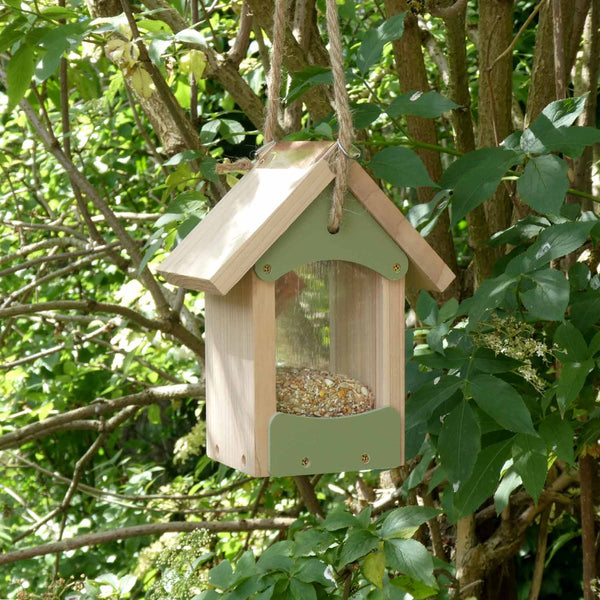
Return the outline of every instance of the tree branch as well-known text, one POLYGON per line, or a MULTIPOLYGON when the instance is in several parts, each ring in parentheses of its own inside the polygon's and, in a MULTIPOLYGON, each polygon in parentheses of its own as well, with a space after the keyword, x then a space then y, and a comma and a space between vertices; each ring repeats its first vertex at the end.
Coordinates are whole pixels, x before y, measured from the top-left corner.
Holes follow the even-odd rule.
POLYGON ((0 436, 0 450, 21 445, 23 439, 30 439, 34 436, 39 437, 54 429, 78 420, 96 417, 119 410, 126 407, 133 406, 137 407, 150 405, 165 400, 204 397, 204 386, 197 384, 180 384, 178 385, 156 387, 112 400, 98 398, 92 401, 89 405, 66 412, 23 427, 15 431, 0 436))
MULTIPOLYGON (((112 210, 96 189, 63 152, 52 131, 47 129, 41 122, 33 108, 27 100, 23 99, 20 103, 20 108, 24 111, 37 134, 49 152, 54 156, 70 178, 77 186, 93 203, 104 216, 124 248, 126 249, 137 268, 141 265, 142 257, 135 242, 114 214, 112 210)), ((169 316, 170 309, 160 286, 146 265, 140 274, 140 278, 152 296, 157 308, 158 313, 162 316, 169 316)), ((6 85, 6 72, 0 68, 0 78, 6 85)))
POLYGON ((296 520, 291 518, 274 518, 272 519, 244 519, 236 521, 199 521, 195 522, 177 521, 166 523, 159 523, 121 528, 99 533, 85 535, 56 542, 0 554, 0 565, 7 564, 39 556, 78 549, 84 547, 137 537, 152 535, 161 535, 168 532, 189 532, 201 529, 213 532, 239 532, 256 530, 267 531, 288 529, 296 520))

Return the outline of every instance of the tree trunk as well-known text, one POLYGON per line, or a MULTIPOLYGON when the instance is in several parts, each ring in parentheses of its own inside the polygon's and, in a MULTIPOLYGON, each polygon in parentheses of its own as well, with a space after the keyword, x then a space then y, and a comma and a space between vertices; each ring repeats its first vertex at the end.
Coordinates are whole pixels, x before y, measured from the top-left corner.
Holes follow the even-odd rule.
MULTIPOLYGON (((469 85, 468 68, 466 48, 466 5, 463 11, 445 19, 448 52, 449 82, 448 86, 449 97, 461 107, 452 111, 451 117, 454 133, 456 149, 463 153, 471 152, 476 149, 472 117, 470 108, 471 100, 469 85)), ((477 288, 481 280, 491 276, 493 265, 496 259, 495 251, 487 244, 490 234, 483 206, 479 206, 467 215, 469 242, 474 254, 474 288, 477 288)))
MULTIPOLYGON (((575 90, 575 95, 579 96, 588 93, 585 111, 580 117, 578 124, 582 126, 596 126, 597 95, 596 90, 599 75, 600 53, 600 0, 593 0, 590 12, 586 21, 583 38, 583 49, 581 59, 576 67, 575 90)), ((574 187, 579 190, 592 193, 593 147, 586 147, 581 157, 575 161, 575 182, 574 187)), ((581 200, 583 210, 593 210, 593 202, 590 200, 581 200)))
MULTIPOLYGON (((513 36, 513 0, 480 0, 479 9, 479 99, 478 148, 496 146, 512 132, 511 104, 512 100, 512 54, 508 52, 505 57, 495 62, 498 57, 509 47, 513 36)), ((505 185, 500 185, 493 196, 485 204, 488 226, 491 234, 510 227, 512 214, 512 202, 505 185)))
MULTIPOLYGON (((395 62, 401 89, 405 93, 415 90, 428 91, 429 86, 421 44, 421 38, 416 17, 409 12, 406 17, 403 37, 393 42, 395 62)), ((427 239, 436 252, 440 255, 453 271, 458 272, 456 254, 450 229, 449 217, 446 211, 440 218, 436 227, 427 239)), ((431 144, 437 144, 437 135, 434 120, 419 117, 407 116, 407 126, 409 135, 419 141, 431 144)), ((432 179, 438 182, 442 173, 442 166, 439 153, 435 151, 418 149, 417 152, 424 163, 432 179)), ((406 0, 385 0, 385 6, 388 17, 407 11, 406 0)), ((432 188, 420 188, 417 190, 419 202, 429 202, 436 193, 432 188)), ((445 299, 460 294, 458 278, 449 287, 443 295, 445 299)))

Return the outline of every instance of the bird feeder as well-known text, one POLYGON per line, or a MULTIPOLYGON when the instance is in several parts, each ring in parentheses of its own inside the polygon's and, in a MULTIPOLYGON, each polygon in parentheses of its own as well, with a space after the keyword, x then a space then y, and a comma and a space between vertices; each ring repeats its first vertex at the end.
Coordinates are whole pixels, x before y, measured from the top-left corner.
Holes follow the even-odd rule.
POLYGON ((253 167, 164 261, 158 270, 170 283, 205 292, 207 454, 212 458, 254 476, 276 476, 391 468, 402 464, 404 456, 404 346, 405 288, 443 291, 455 276, 358 163, 351 161, 341 230, 332 235, 327 229, 334 177, 329 163, 335 147, 329 142, 280 142, 261 155, 253 167))

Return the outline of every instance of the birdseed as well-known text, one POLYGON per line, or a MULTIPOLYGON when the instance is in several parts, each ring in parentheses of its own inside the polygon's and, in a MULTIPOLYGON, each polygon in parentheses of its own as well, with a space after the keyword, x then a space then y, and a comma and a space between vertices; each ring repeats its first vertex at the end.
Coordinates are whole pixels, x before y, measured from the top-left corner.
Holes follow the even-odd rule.
POLYGON ((276 377, 277 411, 282 413, 313 417, 337 417, 363 413, 373 409, 375 401, 373 393, 370 388, 357 380, 340 374, 333 374, 326 371, 307 368, 278 367, 276 377))

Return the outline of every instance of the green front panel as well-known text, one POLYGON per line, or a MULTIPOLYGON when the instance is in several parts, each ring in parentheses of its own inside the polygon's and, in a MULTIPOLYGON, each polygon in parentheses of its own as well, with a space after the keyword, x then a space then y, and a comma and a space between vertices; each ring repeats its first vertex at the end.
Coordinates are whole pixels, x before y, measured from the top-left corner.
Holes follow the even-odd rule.
POLYGON ((384 407, 360 414, 335 418, 318 418, 276 413, 272 417, 269 425, 268 450, 268 469, 271 476, 286 476, 347 471, 356 471, 366 469, 388 469, 400 466, 402 425, 398 411, 392 407, 384 407))
POLYGON ((258 276, 265 280, 274 281, 284 274, 301 265, 323 260, 341 260, 361 264, 392 280, 399 279, 406 274, 408 267, 408 259, 396 243, 379 225, 363 205, 359 203, 351 193, 347 193, 344 206, 343 219, 338 233, 332 235, 327 229, 333 187, 331 183, 256 263, 255 270, 258 276))

